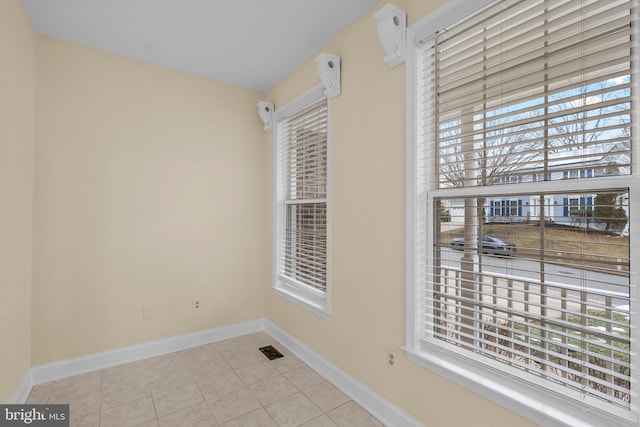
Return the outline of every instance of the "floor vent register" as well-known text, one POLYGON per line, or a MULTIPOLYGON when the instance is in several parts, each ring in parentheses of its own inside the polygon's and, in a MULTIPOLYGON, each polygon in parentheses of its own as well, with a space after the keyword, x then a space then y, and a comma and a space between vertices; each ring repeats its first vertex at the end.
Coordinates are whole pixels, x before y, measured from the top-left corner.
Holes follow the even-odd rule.
POLYGON ((268 346, 259 348, 259 349, 269 360, 273 360, 284 357, 277 349, 270 345, 268 346))

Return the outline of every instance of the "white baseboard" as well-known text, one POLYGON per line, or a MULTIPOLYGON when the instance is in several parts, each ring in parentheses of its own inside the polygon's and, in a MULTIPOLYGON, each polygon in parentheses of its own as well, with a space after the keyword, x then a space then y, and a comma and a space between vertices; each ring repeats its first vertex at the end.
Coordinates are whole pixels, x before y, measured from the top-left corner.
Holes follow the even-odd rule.
POLYGON ((8 404, 23 404, 27 399, 29 395, 34 384, 33 382, 32 371, 33 370, 29 369, 23 378, 16 391, 8 404))
POLYGON ((423 425, 396 406, 349 375, 286 332, 269 320, 265 320, 265 331, 275 338, 296 356, 320 374, 365 409, 386 425, 397 427, 423 427, 423 425))
POLYGON ((28 394, 32 385, 42 384, 64 378, 139 360, 162 355, 244 335, 265 330, 263 318, 255 320, 188 334, 107 351, 32 367, 28 374, 31 378, 28 394))

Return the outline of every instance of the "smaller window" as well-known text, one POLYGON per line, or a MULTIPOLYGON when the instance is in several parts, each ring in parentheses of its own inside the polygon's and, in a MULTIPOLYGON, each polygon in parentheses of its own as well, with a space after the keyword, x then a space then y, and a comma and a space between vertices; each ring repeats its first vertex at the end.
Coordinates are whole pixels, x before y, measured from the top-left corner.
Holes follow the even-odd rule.
POLYGON ((275 220, 274 235, 274 290, 279 294, 323 316, 328 315, 327 252, 328 244, 328 103, 319 86, 276 112, 276 126, 274 134, 274 216, 275 220))

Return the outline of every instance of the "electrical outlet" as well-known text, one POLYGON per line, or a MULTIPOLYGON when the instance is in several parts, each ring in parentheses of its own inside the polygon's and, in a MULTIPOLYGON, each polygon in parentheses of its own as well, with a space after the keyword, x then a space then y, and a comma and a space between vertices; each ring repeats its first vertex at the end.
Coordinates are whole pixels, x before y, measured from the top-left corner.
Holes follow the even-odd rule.
POLYGON ((201 306, 201 302, 200 299, 193 299, 192 302, 192 309, 193 311, 197 311, 200 310, 201 306))
POLYGON ((395 351, 391 348, 387 348, 386 351, 386 365, 390 368, 395 368, 396 360, 396 356, 395 351))
POLYGON ((151 320, 153 317, 153 315, 151 307, 147 305, 143 307, 143 320, 151 320))

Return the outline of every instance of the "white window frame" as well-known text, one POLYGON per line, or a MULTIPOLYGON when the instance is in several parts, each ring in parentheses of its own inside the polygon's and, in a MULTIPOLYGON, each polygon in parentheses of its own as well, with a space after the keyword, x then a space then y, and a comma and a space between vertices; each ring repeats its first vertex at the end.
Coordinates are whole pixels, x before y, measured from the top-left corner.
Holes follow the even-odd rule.
POLYGON ((553 202, 552 197, 548 196, 544 196, 544 206, 541 206, 538 198, 532 198, 531 201, 532 202, 531 207, 532 211, 531 212, 531 217, 535 219, 536 218, 540 219, 541 212, 544 218, 550 218, 554 215, 552 214, 553 206, 553 202))
POLYGON ((272 286, 275 293, 296 304, 324 318, 330 318, 330 297, 331 293, 330 278, 330 252, 330 165, 330 102, 327 98, 327 194, 326 198, 327 214, 327 220, 326 288, 324 292, 318 290, 290 280, 283 280, 278 274, 284 261, 279 249, 282 244, 284 227, 285 203, 280 191, 280 185, 283 178, 281 174, 282 167, 279 161, 281 124, 284 120, 309 106, 326 98, 324 93, 325 85, 319 84, 299 97, 282 107, 276 110, 274 115, 273 148, 273 257, 272 272, 273 270, 272 286))
MULTIPOLYGON (((446 352, 439 346, 421 343, 418 324, 420 293, 418 285, 417 257, 428 256, 434 243, 433 230, 424 228, 424 215, 431 215, 426 206, 434 206, 434 191, 429 194, 419 193, 417 160, 419 156, 418 131, 419 126, 417 42, 433 35, 438 31, 495 2, 495 0, 451 0, 442 7, 413 24, 407 30, 406 97, 406 202, 406 289, 405 350, 410 360, 526 418, 544 426, 587 426, 596 425, 619 426, 640 426, 640 416, 638 401, 638 353, 636 344, 640 338, 637 306, 632 307, 632 353, 635 357, 632 385, 634 403, 629 411, 611 410, 581 402, 564 390, 552 391, 533 382, 524 381, 513 374, 508 368, 490 364, 455 352, 446 352)), ((628 180, 612 177, 598 179, 597 188, 619 188, 627 185, 628 180)), ((640 250, 640 235, 636 231, 630 241, 630 257, 637 263, 640 250)), ((640 282, 638 274, 631 274, 631 301, 637 301, 640 282)), ((633 200, 632 212, 640 212, 640 190, 636 186, 630 189, 633 200)), ((638 168, 640 156, 636 148, 633 152, 633 163, 636 167, 631 176, 636 180, 640 179, 638 168)), ((640 220, 637 213, 629 218, 629 226, 634 230, 639 230, 640 220)), ((583 191, 584 184, 580 184, 580 180, 573 180, 566 190, 583 191)), ((637 134, 640 115, 637 107, 633 113, 633 132, 637 134)), ((637 91, 639 74, 636 69, 633 79, 637 91)), ((432 177, 426 177, 427 184, 437 185, 432 177)), ((475 188, 469 197, 477 197, 479 188, 475 188)), ((457 195, 464 198, 465 189, 461 188, 457 195)), ((637 265, 632 265, 632 271, 637 271, 637 265)), ((541 213, 547 208, 539 206, 541 213)))

